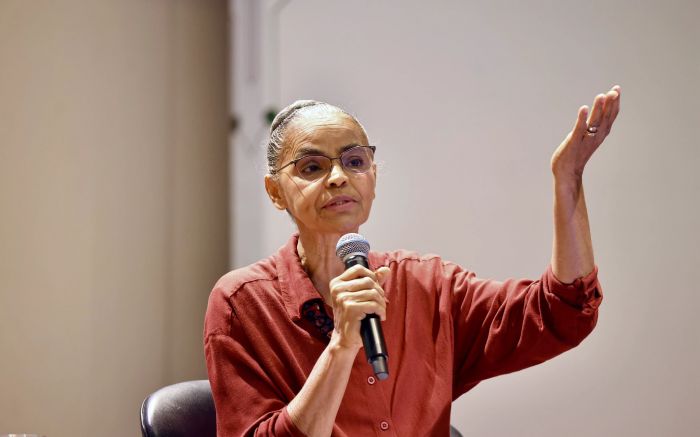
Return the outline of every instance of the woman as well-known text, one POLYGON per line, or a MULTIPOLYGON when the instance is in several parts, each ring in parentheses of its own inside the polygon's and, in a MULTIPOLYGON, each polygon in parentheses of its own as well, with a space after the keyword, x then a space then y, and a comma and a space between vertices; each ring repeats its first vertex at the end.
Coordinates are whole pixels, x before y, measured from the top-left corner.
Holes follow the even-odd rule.
POLYGON ((297 436, 448 435, 451 402, 484 379, 538 364, 580 343, 595 326, 601 295, 593 254, 582 184, 584 165, 609 133, 619 109, 620 87, 597 96, 591 110, 581 106, 573 129, 554 153, 550 164, 554 178, 554 238, 551 264, 539 280, 486 281, 436 256, 422 256, 409 252, 369 253, 370 269, 358 265, 346 270, 335 254, 336 242, 345 233, 356 232, 369 216, 375 195, 376 173, 374 151, 360 122, 343 110, 321 102, 299 101, 282 110, 272 123, 268 150, 269 173, 265 178, 265 188, 276 208, 289 212, 299 230, 275 255, 250 266, 230 272, 218 281, 210 297, 205 324, 205 354, 217 411, 217 428, 220 436, 259 435, 297 436), (378 382, 365 359, 359 332, 361 319, 373 312, 381 317, 389 356, 389 379, 378 382))

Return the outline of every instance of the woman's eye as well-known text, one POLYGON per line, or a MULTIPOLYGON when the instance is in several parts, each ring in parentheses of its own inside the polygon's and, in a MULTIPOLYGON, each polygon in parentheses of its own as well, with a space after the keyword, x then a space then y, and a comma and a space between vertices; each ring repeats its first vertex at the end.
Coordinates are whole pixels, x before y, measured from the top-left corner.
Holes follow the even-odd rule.
POLYGON ((316 173, 322 170, 322 167, 318 161, 314 160, 310 160, 306 161, 300 161, 298 166, 300 173, 307 175, 316 173))
POLYGON ((302 173, 309 174, 309 173, 313 173, 320 170, 320 169, 321 168, 316 165, 308 165, 302 169, 302 173))
POLYGON ((346 166, 352 168, 359 168, 364 166, 364 162, 365 162, 364 158, 360 156, 355 156, 348 158, 346 161, 346 166))

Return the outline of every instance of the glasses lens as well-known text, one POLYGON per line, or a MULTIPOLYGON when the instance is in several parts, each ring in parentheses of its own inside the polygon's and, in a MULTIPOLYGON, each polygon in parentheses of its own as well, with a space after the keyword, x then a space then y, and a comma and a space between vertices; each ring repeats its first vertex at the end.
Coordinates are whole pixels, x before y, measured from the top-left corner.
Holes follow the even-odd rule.
POLYGON ((309 155, 300 159, 296 164, 296 168, 301 177, 308 180, 315 180, 325 175, 329 171, 331 164, 330 159, 324 156, 318 155, 309 155))
POLYGON ((370 149, 366 147, 354 147, 344 152, 340 157, 343 168, 358 173, 364 172, 368 170, 372 163, 372 157, 370 149))

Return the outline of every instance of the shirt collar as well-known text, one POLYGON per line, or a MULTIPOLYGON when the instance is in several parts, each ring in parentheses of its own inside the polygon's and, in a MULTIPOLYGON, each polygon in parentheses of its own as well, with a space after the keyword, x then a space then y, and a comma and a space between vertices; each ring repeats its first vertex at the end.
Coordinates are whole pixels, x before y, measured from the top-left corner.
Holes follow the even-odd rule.
MULTIPOLYGON (((297 246, 299 237, 298 233, 294 233, 285 245, 280 248, 275 256, 278 274, 278 278, 282 295, 286 310, 290 319, 296 321, 302 319, 302 306, 311 299, 323 299, 314 286, 308 275, 301 265, 301 260, 297 251, 297 246)), ((369 260, 370 268, 374 270, 381 262, 377 254, 370 251, 369 256, 369 260)))
POLYGON ((294 233, 285 245, 281 247, 276 255, 276 263, 278 266, 278 278, 286 310, 290 318, 295 321, 301 319, 301 307, 309 300, 321 298, 303 267, 302 267, 300 258, 297 252, 297 246, 299 235, 294 233))

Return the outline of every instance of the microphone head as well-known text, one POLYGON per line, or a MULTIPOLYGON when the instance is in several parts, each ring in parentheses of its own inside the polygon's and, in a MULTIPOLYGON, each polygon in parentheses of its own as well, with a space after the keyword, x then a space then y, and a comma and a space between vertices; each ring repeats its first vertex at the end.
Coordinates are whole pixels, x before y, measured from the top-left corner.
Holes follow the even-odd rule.
POLYGON ((336 254, 343 262, 349 255, 354 255, 361 254, 367 257, 370 249, 370 244, 362 235, 355 233, 349 233, 342 236, 339 240, 336 246, 336 254))

